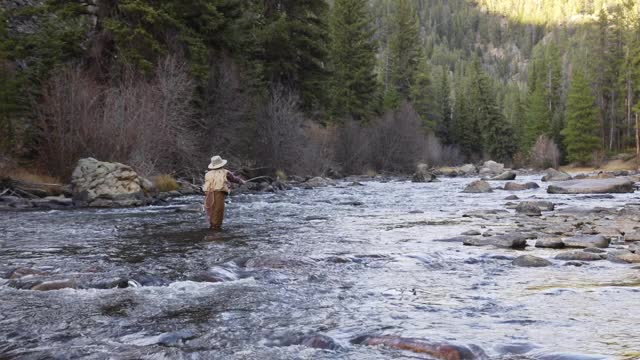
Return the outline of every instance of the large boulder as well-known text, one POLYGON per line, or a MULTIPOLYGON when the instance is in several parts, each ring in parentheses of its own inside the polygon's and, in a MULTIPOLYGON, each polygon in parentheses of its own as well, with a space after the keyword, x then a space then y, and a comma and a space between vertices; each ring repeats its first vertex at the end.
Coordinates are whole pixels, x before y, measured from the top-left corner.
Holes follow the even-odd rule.
POLYGON ((547 192, 551 194, 592 194, 615 193, 630 193, 634 192, 634 182, 624 177, 619 178, 603 179, 595 179, 573 180, 565 181, 561 184, 549 185, 547 192))
POLYGON ((523 234, 513 233, 508 234, 500 235, 485 238, 470 238, 470 237, 463 239, 463 245, 472 246, 492 246, 502 248, 520 249, 524 249, 527 245, 527 240, 530 236, 523 234))
POLYGON ((494 161, 490 160, 484 163, 479 172, 481 176, 495 176, 504 172, 504 164, 498 163, 494 161))
POLYGON ((490 184, 485 181, 481 180, 476 180, 469 184, 463 191, 463 193, 488 193, 493 191, 490 185, 490 184))
POLYGON ((473 175, 477 173, 478 171, 475 165, 471 164, 466 164, 464 165, 463 165, 458 168, 459 172, 466 176, 469 175, 473 175))
POLYGON ((555 259, 569 261, 596 261, 605 259, 606 255, 598 253, 594 253, 577 250, 571 251, 563 252, 555 256, 555 259))
POLYGON ((435 180, 436 176, 429 171, 429 168, 427 164, 418 164, 416 168, 416 172, 414 173, 412 178, 412 182, 422 183, 427 182, 431 182, 435 180))
POLYGON ((102 162, 92 158, 87 158, 79 160, 72 176, 72 192, 75 205, 94 207, 116 207, 139 206, 151 203, 151 197, 145 191, 145 181, 129 166, 119 163, 102 162))
POLYGON ((570 180, 573 178, 568 173, 556 170, 557 169, 550 168, 546 170, 546 174, 542 177, 542 181, 565 181, 570 180))

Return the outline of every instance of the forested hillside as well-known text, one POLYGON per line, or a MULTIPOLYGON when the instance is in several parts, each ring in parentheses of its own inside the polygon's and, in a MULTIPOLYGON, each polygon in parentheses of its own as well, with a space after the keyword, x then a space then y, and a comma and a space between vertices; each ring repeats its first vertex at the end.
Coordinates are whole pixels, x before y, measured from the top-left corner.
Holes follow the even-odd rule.
POLYGON ((522 0, 199 0, 195 1, 165 0, 44 1, 10 0, 0 3, 0 143, 5 161, 40 169, 58 177, 68 177, 77 158, 89 156, 131 164, 144 173, 199 173, 211 154, 219 153, 231 158, 236 166, 269 166, 293 173, 411 171, 418 161, 436 165, 491 159, 519 165, 547 166, 570 162, 591 165, 614 153, 635 151, 637 115, 640 111, 640 6, 633 0, 526 1, 522 0))

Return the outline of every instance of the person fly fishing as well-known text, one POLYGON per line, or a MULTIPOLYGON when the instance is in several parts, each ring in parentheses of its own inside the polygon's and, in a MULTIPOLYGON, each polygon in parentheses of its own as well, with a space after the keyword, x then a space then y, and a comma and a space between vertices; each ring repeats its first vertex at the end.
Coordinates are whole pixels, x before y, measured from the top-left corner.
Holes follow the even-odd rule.
POLYGON ((211 158, 211 162, 208 166, 209 171, 205 175, 205 181, 203 186, 203 190, 206 194, 205 199, 205 206, 209 219, 211 229, 215 231, 221 230, 224 214, 226 196, 230 193, 230 182, 244 185, 245 181, 228 170, 224 168, 228 161, 216 155, 211 158))

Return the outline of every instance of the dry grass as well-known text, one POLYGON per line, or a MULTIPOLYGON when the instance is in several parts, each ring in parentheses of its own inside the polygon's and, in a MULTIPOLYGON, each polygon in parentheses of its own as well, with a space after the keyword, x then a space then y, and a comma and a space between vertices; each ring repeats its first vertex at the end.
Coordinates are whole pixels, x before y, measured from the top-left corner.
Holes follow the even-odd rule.
POLYGON ((277 170, 275 174, 277 179, 281 181, 287 181, 287 177, 286 173, 282 170, 277 170))
POLYGON ((58 185, 63 184, 59 178, 44 174, 38 171, 21 168, 13 168, 11 169, 0 169, 0 178, 10 178, 16 180, 32 183, 41 184, 53 184, 58 185))
POLYGON ((180 186, 174 177, 170 175, 164 174, 166 175, 159 175, 152 178, 153 182, 157 189, 161 192, 166 192, 178 190, 180 186))
POLYGON ((587 173, 599 171, 615 171, 630 170, 634 170, 639 169, 635 158, 625 161, 619 159, 607 161, 603 163, 600 167, 584 167, 572 166, 572 165, 560 167, 560 170, 571 173, 587 173))

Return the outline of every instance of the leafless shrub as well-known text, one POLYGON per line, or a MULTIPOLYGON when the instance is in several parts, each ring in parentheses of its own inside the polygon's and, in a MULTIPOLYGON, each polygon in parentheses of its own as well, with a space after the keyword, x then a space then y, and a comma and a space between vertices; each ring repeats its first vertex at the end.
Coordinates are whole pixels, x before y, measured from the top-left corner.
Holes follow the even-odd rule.
POLYGON ((545 135, 540 135, 536 141, 532 150, 532 161, 533 165, 537 167, 542 169, 552 167, 557 168, 559 163, 560 157, 560 152, 558 147, 553 140, 545 135))
POLYGON ((413 171, 415 165, 424 153, 426 143, 424 131, 420 117, 410 104, 405 102, 398 110, 386 114, 380 119, 374 123, 371 129, 370 146, 372 159, 371 162, 375 171, 409 172, 413 171))
POLYGON ((241 164, 253 158, 255 141, 256 112, 254 110, 257 106, 256 102, 245 87, 246 82, 237 64, 229 57, 222 55, 210 71, 208 80, 202 94, 204 109, 200 115, 199 130, 202 134, 199 147, 201 153, 210 155, 215 154, 223 154, 235 164, 241 164))
POLYGON ((274 85, 271 90, 269 100, 258 114, 257 119, 256 138, 257 142, 256 159, 263 164, 279 169, 292 169, 299 165, 304 145, 306 141, 302 127, 305 119, 303 115, 298 108, 298 97, 289 90, 280 85, 274 85))
POLYGON ((179 166, 183 167, 191 162, 195 148, 195 138, 189 126, 193 116, 191 100, 193 85, 187 74, 185 65, 169 57, 159 65, 154 78, 150 80, 143 79, 132 71, 125 71, 121 83, 110 87, 100 86, 81 70, 77 68, 70 68, 62 71, 51 80, 44 94, 44 100, 39 112, 42 134, 41 155, 43 164, 55 175, 67 177, 78 159, 82 157, 91 156, 107 161, 117 161, 129 164, 145 175, 159 171, 169 172, 179 166))
POLYGON ((348 121, 338 129, 334 147, 334 157, 337 164, 341 167, 343 172, 350 174, 363 174, 370 166, 370 160, 371 158, 369 140, 369 129, 359 123, 352 121, 348 121))
POLYGON ((431 132, 426 135, 425 142, 425 149, 422 158, 424 162, 432 166, 455 165, 463 164, 464 157, 456 146, 452 145, 443 145, 437 137, 431 132))

